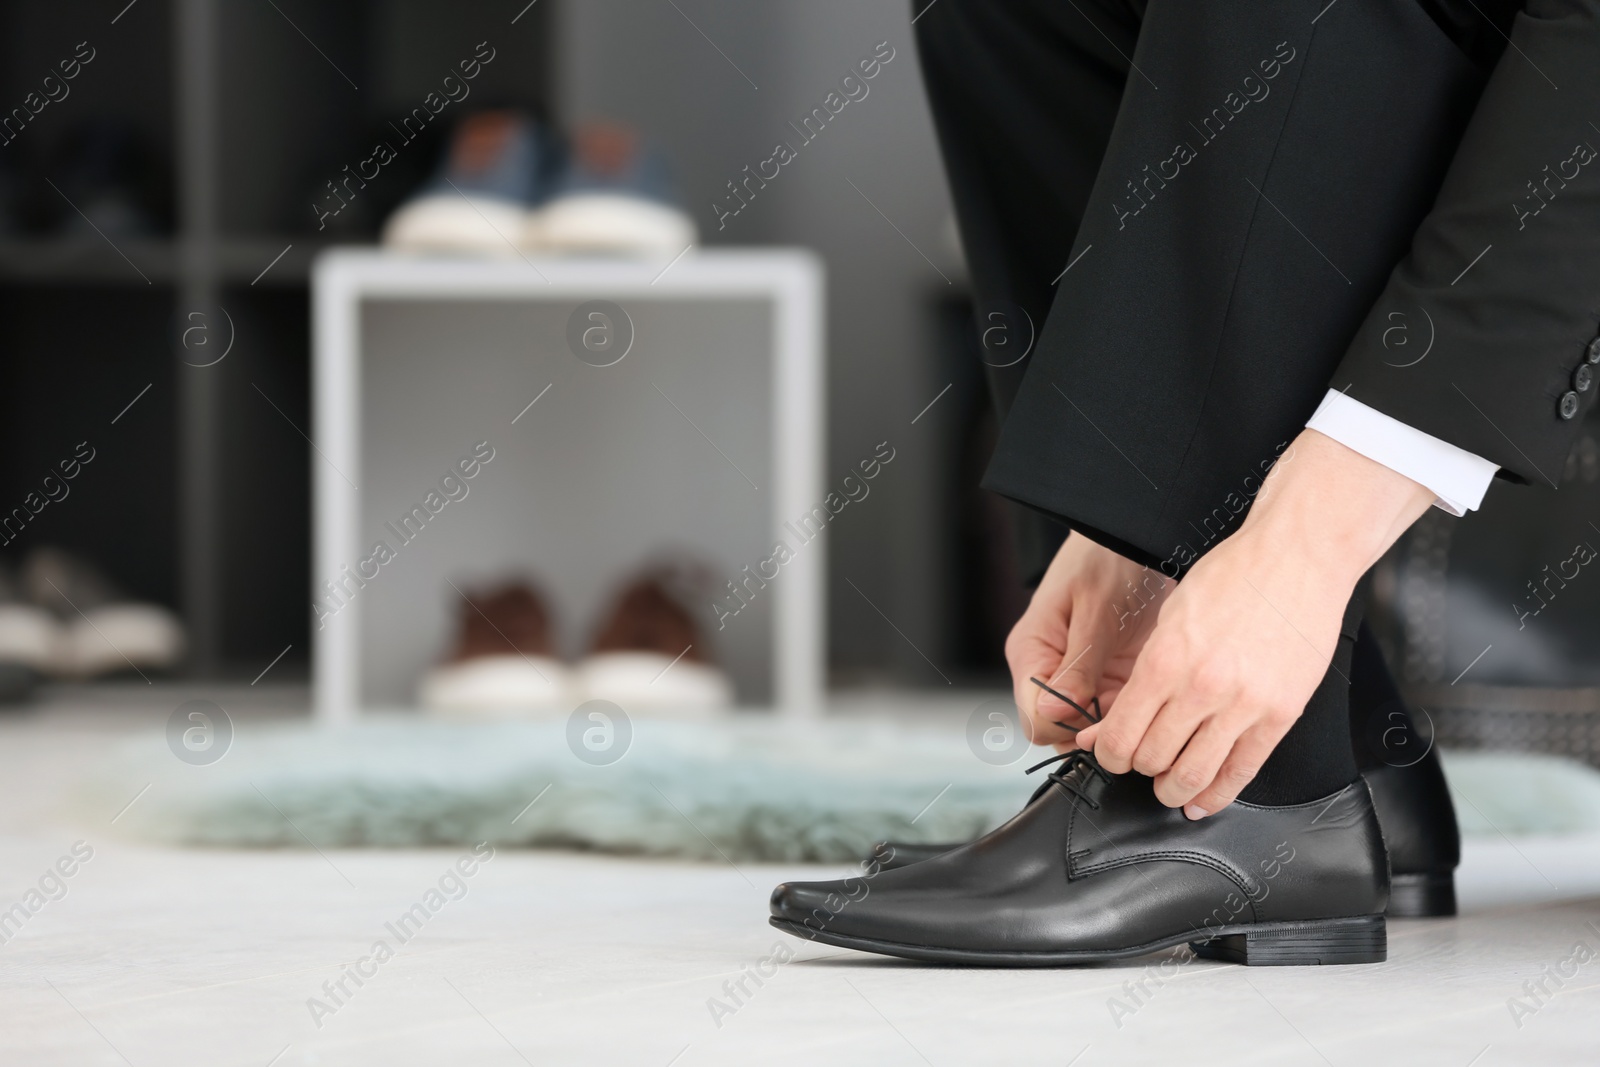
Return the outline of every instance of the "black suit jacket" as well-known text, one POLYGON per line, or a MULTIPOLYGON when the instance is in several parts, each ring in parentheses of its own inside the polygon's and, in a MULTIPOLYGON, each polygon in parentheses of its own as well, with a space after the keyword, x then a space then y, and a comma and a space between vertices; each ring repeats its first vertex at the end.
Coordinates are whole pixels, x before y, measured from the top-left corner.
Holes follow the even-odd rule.
POLYGON ((1332 385, 1378 410, 1498 464, 1512 478, 1555 486, 1580 424, 1600 391, 1600 184, 1600 0, 1529 0, 1525 3, 1437 0, 1437 20, 1479 61, 1493 62, 1493 71, 1456 150, 1437 198, 1362 324, 1332 378, 1332 385))
POLYGON ((1581 388, 1600 316, 1600 161, 1570 164, 1576 145, 1599 144, 1600 0, 1317 0, 1172 0, 1146 9, 1120 108, 1064 272, 984 481, 986 486, 1057 518, 1129 556, 1176 574, 1240 523, 1265 473, 1333 385, 1368 405, 1498 464, 1508 477, 1553 484, 1600 387, 1581 388))

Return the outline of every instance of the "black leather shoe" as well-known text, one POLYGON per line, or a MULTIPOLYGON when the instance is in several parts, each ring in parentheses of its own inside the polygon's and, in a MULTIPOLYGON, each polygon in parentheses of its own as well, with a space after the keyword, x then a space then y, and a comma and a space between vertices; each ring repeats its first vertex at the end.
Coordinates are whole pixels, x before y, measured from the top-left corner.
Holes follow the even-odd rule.
POLYGON ((1430 750, 1420 762, 1409 766, 1379 766, 1364 771, 1389 854, 1391 870, 1391 890, 1387 914, 1392 917, 1413 918, 1452 916, 1458 914, 1453 877, 1460 858, 1459 828, 1438 754, 1430 750))
MULTIPOLYGON (((1392 872, 1387 916, 1399 918, 1450 917, 1457 913, 1453 873, 1459 862, 1460 838, 1454 809, 1437 754, 1431 751, 1422 761, 1406 767, 1380 766, 1364 771, 1388 853, 1392 872)), ((888 870, 912 865, 960 848, 959 843, 931 844, 884 842, 875 845, 868 861, 888 870)))
MULTIPOLYGON (((1386 913, 1392 918, 1450 917, 1457 913, 1453 874, 1460 857, 1460 837, 1455 813, 1438 754, 1430 748, 1422 759, 1405 767, 1381 764, 1363 770, 1389 855, 1392 886, 1386 913)), ((960 848, 960 844, 919 844, 884 842, 877 844, 868 860, 886 870, 908 866, 960 848)))
POLYGON ((776 887, 771 900, 772 926, 828 944, 914 959, 999 966, 1057 966, 1136 956, 1186 942, 1201 956, 1257 965, 1372 963, 1386 959, 1385 905, 1388 892, 1387 857, 1368 788, 1362 780, 1313 803, 1275 807, 1239 803, 1193 823, 1155 799, 1150 779, 1136 774, 1111 775, 1087 753, 1076 752, 1046 762, 1064 761, 1018 816, 979 840, 907 867, 889 870, 869 864, 862 876, 839 881, 788 883, 776 887))
POLYGON ((961 847, 961 843, 945 843, 927 844, 885 841, 875 844, 865 862, 876 862, 885 870, 896 869, 926 860, 961 847))
POLYGON ((1369 626, 1361 625, 1350 668, 1353 747, 1358 766, 1369 783, 1390 855, 1392 881, 1389 914, 1400 918, 1456 915, 1453 873, 1461 858, 1459 830, 1439 756, 1432 746, 1433 730, 1418 731, 1416 717, 1401 695, 1369 626), (1419 760, 1412 753, 1423 752, 1419 760))

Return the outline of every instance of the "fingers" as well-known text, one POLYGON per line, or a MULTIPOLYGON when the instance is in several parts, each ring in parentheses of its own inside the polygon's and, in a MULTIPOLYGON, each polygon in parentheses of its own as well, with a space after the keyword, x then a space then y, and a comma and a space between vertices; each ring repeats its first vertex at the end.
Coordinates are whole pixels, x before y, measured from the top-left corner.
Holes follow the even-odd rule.
POLYGON ((1160 669, 1162 664, 1149 662, 1149 647, 1141 655, 1128 682, 1101 723, 1080 732, 1078 742, 1080 747, 1091 748, 1100 764, 1109 772, 1119 774, 1133 770, 1133 758, 1150 726, 1167 702, 1169 691, 1169 675, 1160 669))
MULTIPOLYGON (((1049 673, 1041 672, 1037 677, 1051 688, 1075 702, 1080 707, 1088 707, 1098 694, 1101 675, 1109 650, 1104 651, 1094 643, 1081 644, 1074 634, 1066 653, 1049 673)), ((1063 720, 1075 725, 1086 725, 1083 714, 1058 696, 1035 685, 1038 694, 1035 714, 1042 720, 1063 720)))
MULTIPOLYGON (((1203 662, 1177 684, 1168 700, 1140 740, 1131 761, 1132 769, 1151 778, 1158 778, 1174 768, 1182 753, 1188 755, 1181 778, 1187 785, 1201 767, 1195 747, 1205 730, 1208 745, 1220 746, 1206 776, 1192 783, 1193 787, 1175 806, 1189 799, 1208 783, 1237 737, 1249 725, 1235 714, 1240 704, 1239 688, 1229 672, 1210 662, 1203 662), (1222 724, 1235 723, 1225 737, 1217 735, 1215 724, 1206 732, 1206 725, 1220 715, 1222 724)), ((1158 787, 1157 796, 1167 802, 1158 787)))
POLYGON ((1025 730, 1034 744, 1076 747, 1074 730, 1065 729, 1057 723, 1079 728, 1089 723, 1065 701, 1041 689, 1032 679, 1037 678, 1087 707, 1096 693, 1104 663, 1113 651, 1112 643, 1095 632, 1093 611, 1077 603, 1069 607, 1065 634, 1040 633, 1026 617, 1013 632, 1014 645, 1008 648, 1008 658, 1013 675, 1014 697, 1025 730))
MULTIPOLYGON (((1192 698, 1180 697, 1165 704, 1146 730, 1131 759, 1131 767, 1137 773, 1156 779, 1171 770, 1188 747, 1192 747, 1198 735, 1212 715, 1226 709, 1200 706, 1192 698)), ((1209 781, 1209 777, 1196 783, 1191 796, 1209 781)), ((1226 754, 1226 747, 1215 757, 1218 765, 1226 754)))
POLYGON ((1184 805, 1185 815, 1191 819, 1203 818, 1227 807, 1254 778, 1267 758, 1289 728, 1275 719, 1265 719, 1246 731, 1240 736, 1208 785, 1184 805))
MULTIPOLYGON (((1195 799, 1204 789, 1212 784, 1224 762, 1233 750, 1245 725, 1234 718, 1214 715, 1202 722, 1179 752, 1169 759, 1169 765, 1153 775, 1156 798, 1169 807, 1180 807, 1195 799)), ((1144 751, 1143 744, 1134 762, 1137 768, 1144 751)))
MULTIPOLYGON (((1071 738, 1070 733, 1045 722, 1042 736, 1035 708, 1041 692, 1028 678, 1035 676, 1044 677, 1059 663, 1060 652, 1045 641, 1033 636, 1020 637, 1014 630, 1012 642, 1008 642, 1007 656, 1013 679, 1013 697, 1018 713, 1021 728, 1033 744, 1050 744, 1071 738)), ((1024 626, 1025 621, 1018 623, 1018 631, 1024 626)))
POLYGON ((1038 686, 1031 678, 1036 677, 1081 706, 1089 708, 1098 691, 1103 667, 1112 650, 1111 643, 1105 640, 1096 641, 1092 628, 1084 621, 1089 612, 1075 611, 1065 653, 1048 668, 1022 680, 1034 691, 1035 736, 1044 737, 1071 734, 1055 724, 1059 722, 1081 729, 1092 722, 1065 701, 1038 686))

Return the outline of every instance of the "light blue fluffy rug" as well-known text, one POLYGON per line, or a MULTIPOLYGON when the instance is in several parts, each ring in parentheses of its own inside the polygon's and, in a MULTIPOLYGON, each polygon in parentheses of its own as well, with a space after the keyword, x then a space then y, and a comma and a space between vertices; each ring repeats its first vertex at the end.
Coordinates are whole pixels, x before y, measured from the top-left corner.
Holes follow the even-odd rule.
MULTIPOLYGON (((1017 811, 1040 779, 1022 770, 1050 753, 1038 749, 1011 767, 990 767, 971 755, 960 728, 835 719, 800 727, 743 715, 721 723, 636 722, 631 749, 617 764, 595 768, 576 759, 567 747, 564 722, 457 725, 407 718, 375 718, 342 730, 288 724, 241 729, 226 757, 209 766, 191 766, 176 760, 159 735, 129 746, 79 791, 87 811, 115 811, 149 783, 150 788, 117 819, 117 830, 145 839, 184 845, 299 847, 452 845, 487 840, 497 845, 565 847, 707 859, 848 862, 880 838, 933 841, 968 839, 1017 811)), ((1600 772, 1551 757, 1460 753, 1446 758, 1464 833, 1515 834, 1600 830, 1600 772)))

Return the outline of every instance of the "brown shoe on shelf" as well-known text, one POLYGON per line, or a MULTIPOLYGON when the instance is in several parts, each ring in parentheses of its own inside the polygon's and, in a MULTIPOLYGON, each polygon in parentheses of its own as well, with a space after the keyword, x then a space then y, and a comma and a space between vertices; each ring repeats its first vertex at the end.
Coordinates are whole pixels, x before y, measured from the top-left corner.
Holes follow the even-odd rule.
POLYGON ((420 687, 420 701, 426 709, 441 716, 471 718, 509 718, 566 713, 573 705, 570 669, 555 656, 548 609, 539 593, 526 582, 510 582, 496 587, 468 592, 460 601, 457 637, 449 657, 425 676, 420 687))
POLYGON ((702 715, 730 707, 733 699, 732 687, 725 673, 710 662, 710 648, 684 605, 668 590, 669 573, 657 570, 639 577, 622 590, 596 633, 589 655, 575 669, 583 699, 607 699, 629 712, 671 711, 676 715, 702 715))

